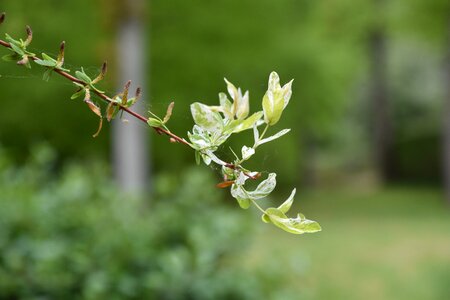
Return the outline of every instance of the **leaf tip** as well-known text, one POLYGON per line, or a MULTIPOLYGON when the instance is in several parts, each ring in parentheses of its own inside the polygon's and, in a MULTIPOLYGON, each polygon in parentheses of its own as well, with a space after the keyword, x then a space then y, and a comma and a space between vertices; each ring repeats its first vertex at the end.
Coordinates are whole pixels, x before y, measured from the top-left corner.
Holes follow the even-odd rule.
POLYGON ((6 17, 6 13, 4 12, 3 11, 0 15, 0 24, 1 24, 5 21, 6 17))

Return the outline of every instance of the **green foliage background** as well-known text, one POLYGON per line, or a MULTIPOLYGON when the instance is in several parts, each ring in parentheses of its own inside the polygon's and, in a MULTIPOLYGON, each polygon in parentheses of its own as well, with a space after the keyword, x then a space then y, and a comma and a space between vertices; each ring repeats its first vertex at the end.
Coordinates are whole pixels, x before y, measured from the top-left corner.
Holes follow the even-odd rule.
MULTIPOLYGON (((441 74, 447 43, 450 2, 443 0, 384 1, 381 10, 371 1, 332 0, 328 1, 290 0, 224 0, 212 1, 152 0, 143 14, 147 28, 149 83, 146 93, 147 107, 162 115, 171 100, 176 103, 170 126, 180 136, 193 127, 188 105, 195 101, 213 104, 218 102, 218 92, 225 91, 224 76, 250 93, 250 106, 258 105, 267 87, 267 75, 275 69, 284 83, 294 77, 293 96, 280 124, 281 128, 292 128, 292 132, 257 154, 258 169, 275 171, 279 174, 281 190, 305 184, 315 177, 317 192, 298 190, 301 209, 322 223, 324 232, 316 236, 290 238, 263 225, 254 229, 255 217, 228 205, 230 198, 211 188, 217 180, 195 169, 174 177, 180 169, 193 164, 195 155, 181 146, 170 144, 150 131, 156 180, 154 199, 134 199, 118 194, 110 180, 111 172, 105 166, 109 160, 109 124, 96 140, 91 137, 99 120, 82 104, 68 99, 74 90, 73 85, 55 75, 48 83, 41 80, 42 72, 35 67, 31 71, 0 61, 0 141, 3 151, 0 155, 0 298, 137 299, 144 297, 159 299, 363 299, 449 299, 449 225, 440 190, 442 107, 446 85, 441 74), (382 26, 387 36, 389 86, 394 135, 397 178, 404 186, 378 191, 373 179, 372 148, 368 120, 372 114, 368 99, 368 35, 375 26, 382 26), (54 151, 32 148, 39 141, 49 141, 54 151)), ((105 58, 111 64, 104 89, 115 95, 117 74, 114 34, 121 12, 121 0, 75 1, 43 0, 0 0, 0 11, 6 11, 9 17, 0 30, 15 36, 24 35, 24 24, 32 25, 35 35, 31 51, 56 54, 61 40, 67 41, 66 60, 71 70, 83 65, 89 74, 97 74, 105 58)), ((242 145, 241 140, 232 139, 232 146, 242 145)))

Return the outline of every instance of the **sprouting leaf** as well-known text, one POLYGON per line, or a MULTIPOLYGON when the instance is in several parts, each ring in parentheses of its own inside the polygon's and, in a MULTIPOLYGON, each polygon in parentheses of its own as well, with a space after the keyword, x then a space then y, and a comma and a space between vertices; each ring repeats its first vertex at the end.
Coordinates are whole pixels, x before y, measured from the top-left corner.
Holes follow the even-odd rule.
POLYGON ((90 82, 93 85, 104 79, 105 76, 107 71, 107 62, 105 61, 102 65, 102 66, 101 70, 99 74, 95 79, 90 82))
POLYGON ((277 208, 283 213, 287 213, 291 207, 291 206, 293 202, 296 191, 296 189, 294 188, 287 200, 277 208))
POLYGON ((20 58, 19 57, 15 52, 14 54, 10 54, 2 56, 2 59, 5 61, 16 61, 20 58))
POLYGON ((106 114, 107 112, 107 118, 108 122, 115 118, 115 117, 119 111, 119 106, 115 105, 115 103, 114 102, 110 102, 107 107, 106 114))
POLYGON ((234 133, 237 133, 251 128, 260 120, 263 115, 263 112, 261 111, 255 113, 246 119, 242 121, 236 120, 235 121, 237 125, 236 125, 230 130, 234 133))
POLYGON ((52 73, 52 69, 47 69, 43 74, 43 80, 45 81, 49 81, 50 78, 52 73))
POLYGON ((90 100, 88 99, 83 100, 86 102, 91 111, 95 113, 100 119, 99 126, 97 131, 93 136, 94 138, 97 137, 100 132, 102 128, 102 124, 103 120, 100 108, 90 100))
POLYGON ((198 102, 196 102, 190 105, 192 115, 194 120, 197 125, 209 131, 214 132, 221 131, 223 126, 223 121, 219 113, 212 111, 210 107, 198 102))
POLYGON ((221 160, 214 154, 212 150, 207 149, 207 150, 204 151, 204 154, 210 157, 211 160, 215 162, 215 163, 223 166, 227 163, 221 160))
POLYGON ((279 81, 279 77, 276 72, 272 72, 269 77, 268 89, 263 98, 263 103, 264 119, 267 124, 272 125, 276 124, 279 120, 281 116, 282 112, 287 105, 291 96, 292 92, 291 90, 292 80, 281 88, 279 81))
POLYGON ((233 109, 231 101, 228 99, 225 93, 219 93, 219 98, 221 110, 224 115, 226 119, 232 120, 234 117, 234 115, 232 111, 233 109))
POLYGON ((83 68, 81 68, 81 71, 76 71, 75 73, 75 77, 80 80, 86 83, 91 83, 92 81, 92 79, 85 73, 83 68))
POLYGON ((256 144, 261 145, 263 144, 274 140, 288 133, 291 129, 283 129, 274 135, 263 139, 261 140, 256 144))
POLYGON ((81 96, 85 93, 85 89, 80 88, 77 92, 74 93, 71 97, 72 100, 77 98, 81 96))
POLYGON ((242 185, 240 185, 235 182, 232 186, 231 189, 231 194, 238 202, 241 208, 246 209, 250 207, 251 203, 251 201, 242 185))
POLYGON ((255 190, 247 193, 250 197, 251 198, 255 200, 267 197, 274 189, 276 185, 276 173, 270 173, 268 177, 268 178, 261 182, 255 190))
POLYGON ((243 146, 241 150, 242 156, 243 159, 246 160, 252 156, 255 152, 255 149, 245 146, 243 146))
POLYGON ((173 109, 174 105, 174 102, 171 102, 168 107, 166 113, 165 118, 164 116, 163 122, 164 124, 168 122, 172 114, 173 109))
POLYGON ((239 97, 238 104, 236 110, 236 115, 237 119, 241 120, 246 118, 248 116, 249 112, 249 93, 247 90, 243 96, 242 93, 240 89, 238 89, 238 99, 239 97))
POLYGON ((147 122, 151 127, 155 127, 158 128, 163 126, 164 125, 162 121, 158 119, 149 117, 147 122))

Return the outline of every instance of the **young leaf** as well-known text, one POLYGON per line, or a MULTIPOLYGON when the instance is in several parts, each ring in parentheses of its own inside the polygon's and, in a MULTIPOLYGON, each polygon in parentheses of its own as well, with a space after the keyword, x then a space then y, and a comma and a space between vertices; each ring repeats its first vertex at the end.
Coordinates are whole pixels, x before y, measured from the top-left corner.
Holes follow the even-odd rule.
POLYGON ((196 124, 201 127, 209 131, 214 132, 221 131, 223 126, 223 122, 221 116, 216 112, 212 111, 210 107, 199 102, 195 102, 190 106, 193 119, 196 124))
POLYGON ((75 73, 75 77, 80 80, 86 83, 91 83, 92 81, 90 77, 84 72, 83 68, 81 68, 81 71, 76 71, 75 73))
POLYGON ((27 37, 24 43, 24 45, 25 47, 29 45, 31 42, 33 37, 33 33, 30 27, 28 26, 26 26, 26 29, 27 37))
POLYGON ((201 161, 201 156, 200 152, 196 150, 195 153, 195 160, 197 165, 200 165, 201 161))
POLYGON ((65 45, 65 41, 63 41, 60 45, 59 53, 57 59, 57 67, 59 68, 63 66, 64 62, 65 45))
POLYGON ((164 125, 162 121, 155 118, 148 118, 147 124, 148 123, 151 127, 155 127, 158 128, 163 126, 164 125))
POLYGON ((250 158, 255 152, 256 151, 252 148, 245 146, 243 146, 241 151, 243 160, 246 160, 250 158))
POLYGON ((293 202, 296 191, 296 189, 294 188, 287 200, 277 208, 283 213, 287 213, 291 207, 291 206, 293 202))
POLYGON ((102 65, 101 71, 97 77, 93 80, 92 80, 91 84, 93 85, 104 79, 105 76, 107 71, 107 62, 105 61, 102 65))
POLYGON ((16 61, 20 58, 19 57, 15 52, 14 54, 10 54, 2 56, 2 59, 5 61, 16 61))
POLYGON ((263 115, 263 112, 261 111, 256 113, 255 113, 246 119, 242 121, 240 121, 236 120, 237 124, 232 130, 233 133, 237 133, 251 128, 260 120, 263 115))
POLYGON ((274 140, 288 133, 291 129, 283 129, 274 135, 267 138, 265 138, 261 140, 256 144, 261 145, 263 144, 274 140))
POLYGON ((238 202, 241 208, 246 209, 250 207, 251 201, 242 185, 240 185, 235 182, 232 186, 231 189, 231 194, 238 202))
POLYGON ((52 69, 47 69, 43 74, 43 80, 48 82, 50 79, 52 73, 52 69))
POLYGON ((81 88, 75 92, 70 98, 71 100, 72 98, 72 100, 77 98, 84 94, 85 93, 85 89, 83 88, 81 88))
POLYGON ((295 218, 289 218, 282 212, 278 209, 274 208, 267 208, 264 215, 268 217, 263 217, 263 221, 271 220, 269 222, 280 228, 290 233, 296 234, 311 233, 321 231, 321 227, 317 222, 310 220, 306 219, 300 214, 295 218))
POLYGON ((248 196, 254 200, 261 199, 267 197, 274 189, 276 185, 276 173, 270 173, 267 179, 260 183, 257 188, 253 191, 249 192, 247 192, 248 196))
POLYGON ((168 107, 166 113, 165 118, 164 116, 163 122, 164 124, 168 122, 172 114, 173 109, 174 105, 174 102, 171 102, 168 107))
MULTIPOLYGON (((94 138, 97 137, 100 132, 102 128, 102 124, 103 120, 100 108, 89 99, 87 98, 84 101, 86 102, 91 111, 95 113, 100 119, 99 126, 96 132, 93 136, 94 138)), ((86 90, 86 98, 87 96, 88 98, 88 94, 87 91, 89 90, 86 90)))
POLYGON ((276 72, 272 72, 269 77, 268 89, 266 93, 263 98, 263 103, 264 119, 267 124, 272 125, 276 124, 279 120, 281 116, 282 112, 287 105, 291 96, 292 92, 291 90, 292 80, 281 88, 279 81, 279 77, 276 72))

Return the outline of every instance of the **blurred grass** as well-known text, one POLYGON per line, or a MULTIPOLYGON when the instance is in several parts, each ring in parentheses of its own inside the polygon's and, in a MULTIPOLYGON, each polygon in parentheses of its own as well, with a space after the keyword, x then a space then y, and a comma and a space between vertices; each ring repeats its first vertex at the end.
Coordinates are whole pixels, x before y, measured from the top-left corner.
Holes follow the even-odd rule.
POLYGON ((269 262, 278 264, 282 268, 302 270, 290 277, 292 289, 298 291, 298 299, 450 299, 450 212, 443 202, 441 192, 427 188, 416 188, 392 187, 382 191, 351 192, 343 191, 337 192, 325 191, 306 194, 297 203, 302 205, 301 211, 308 217, 313 215, 323 226, 323 232, 314 235, 292 236, 268 227, 261 230, 250 252, 244 255, 252 258, 249 262, 249 267, 269 262))

